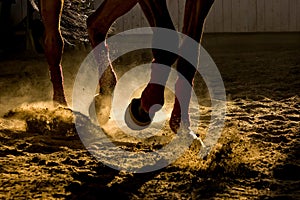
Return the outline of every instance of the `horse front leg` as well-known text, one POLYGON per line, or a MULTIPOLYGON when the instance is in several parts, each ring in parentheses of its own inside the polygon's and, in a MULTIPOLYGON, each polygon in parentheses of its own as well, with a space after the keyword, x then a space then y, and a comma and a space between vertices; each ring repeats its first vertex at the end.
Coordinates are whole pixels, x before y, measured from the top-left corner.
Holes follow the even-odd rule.
MULTIPOLYGON (((113 23, 121 16, 125 14, 133 8, 137 4, 138 0, 105 0, 94 13, 93 13, 88 17, 87 22, 88 33, 91 45, 94 48, 101 43, 105 41, 107 33, 113 23)), ((103 71, 100 69, 103 67, 107 67, 103 73, 99 80, 99 93, 95 97, 95 107, 98 118, 98 122, 102 125, 108 121, 111 107, 112 94, 117 81, 117 77, 112 65, 107 66, 100 66, 99 71, 103 71)), ((99 55, 95 55, 96 58, 99 55)))
MULTIPOLYGON (((141 106, 147 113, 153 105, 158 105, 163 106, 164 102, 164 93, 165 85, 169 75, 171 69, 171 65, 176 61, 177 55, 173 53, 164 50, 156 49, 152 49, 153 58, 151 66, 151 75, 150 80, 146 87, 143 91, 141 97, 141 106), (168 67, 169 68, 161 68, 160 63, 168 67)), ((156 0, 148 1, 150 0, 145 0, 139 2, 144 13, 151 27, 157 27, 169 29, 175 31, 175 27, 168 11, 167 5, 165 0, 156 0)), ((161 38, 161 35, 157 34, 154 28, 153 39, 153 44, 159 42, 164 42, 165 45, 172 45, 176 48, 178 48, 179 39, 176 34, 167 38, 161 38)), ((157 111, 155 108, 154 112, 157 111)))
MULTIPOLYGON (((175 85, 175 96, 176 96, 169 124, 171 128, 174 132, 177 132, 180 126, 189 127, 190 125, 189 112, 189 106, 195 73, 196 71, 195 67, 188 62, 184 58, 179 58, 177 64, 178 78, 175 85)), ((209 11, 213 4, 214 0, 200 0, 196 1, 192 0, 187 0, 185 5, 184 24, 182 32, 190 37, 196 41, 196 42, 201 43, 202 36, 204 23, 209 11)), ((199 50, 198 46, 189 45, 187 41, 183 41, 183 42, 180 48, 180 51, 188 52, 195 59, 196 59, 194 63, 197 63, 199 50)))
POLYGON ((44 41, 45 47, 45 54, 49 67, 50 72, 50 76, 53 87, 53 101, 57 103, 62 105, 67 106, 67 102, 65 96, 63 82, 63 76, 61 63, 63 51, 64 44, 60 29, 60 21, 62 12, 63 4, 63 0, 40 0, 40 10, 42 19, 45 29, 44 41))
MULTIPOLYGON (((177 55, 173 53, 158 49, 152 49, 153 58, 151 66, 151 74, 150 79, 147 85, 143 91, 139 99, 133 99, 128 108, 125 116, 125 120, 128 126, 133 129, 141 129, 145 128, 150 124, 155 113, 163 106, 164 102, 164 93, 165 85, 169 75, 171 69, 171 65, 176 61, 177 55), (167 67, 162 67, 161 65, 165 65, 167 67)), ((168 11, 167 5, 165 0, 140 0, 139 3, 151 27, 159 27, 168 29, 175 30, 175 28, 168 11)), ((157 30, 153 29, 153 39, 152 43, 154 44, 158 42, 162 43, 165 45, 172 45, 177 49, 179 40, 177 34, 163 38, 162 37, 157 30)))

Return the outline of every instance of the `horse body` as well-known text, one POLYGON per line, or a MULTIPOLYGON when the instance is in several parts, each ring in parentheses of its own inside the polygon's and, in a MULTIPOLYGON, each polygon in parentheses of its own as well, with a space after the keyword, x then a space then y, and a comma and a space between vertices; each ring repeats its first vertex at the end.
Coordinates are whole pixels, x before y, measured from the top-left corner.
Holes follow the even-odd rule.
MULTIPOLYGON (((170 126, 175 133, 182 122, 189 125, 189 121, 188 110, 191 93, 191 87, 182 87, 187 80, 192 87, 194 77, 196 70, 192 65, 182 58, 170 53, 152 49, 153 56, 151 76, 150 81, 142 93, 139 102, 140 109, 145 113, 149 113, 153 105, 163 105, 164 101, 164 86, 151 83, 159 72, 159 67, 156 66, 157 63, 171 66, 177 59, 177 71, 184 76, 178 76, 175 87, 175 99, 170 121, 170 126), (179 103, 179 99, 184 99, 184 101, 179 103)), ((166 0, 105 0, 98 8, 97 10, 88 17, 87 25, 90 42, 93 48, 105 40, 108 31, 115 20, 128 12, 138 3, 141 7, 151 27, 160 27, 175 30, 172 20, 168 11, 166 0)), ((63 85, 63 77, 61 63, 64 45, 60 29, 60 21, 64 0, 40 0, 40 10, 45 29, 45 53, 49 67, 51 80, 53 85, 53 100, 58 103, 63 105, 67 105, 63 85)), ((202 38, 203 26, 210 9, 213 4, 214 0, 186 0, 184 15, 184 25, 181 32, 200 43, 202 38)), ((117 81, 117 78, 112 66, 109 66, 99 80, 100 90, 100 95, 111 95, 114 87, 117 81)), ((189 50, 190 47, 184 43, 180 47, 182 51, 189 50)), ((167 80, 168 73, 161 79, 167 80)))

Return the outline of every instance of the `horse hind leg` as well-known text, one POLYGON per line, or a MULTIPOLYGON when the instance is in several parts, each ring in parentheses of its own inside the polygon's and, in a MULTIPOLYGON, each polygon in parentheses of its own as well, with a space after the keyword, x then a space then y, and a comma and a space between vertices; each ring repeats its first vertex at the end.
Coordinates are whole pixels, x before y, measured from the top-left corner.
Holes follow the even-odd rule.
MULTIPOLYGON (((89 16, 87 20, 87 25, 88 33, 91 45, 94 48, 101 43, 105 41, 108 32, 111 26, 118 18, 126 13, 130 10, 137 4, 137 0, 105 0, 99 7, 96 11, 89 16)), ((109 66, 99 66, 99 72, 104 71, 101 75, 99 82, 99 93, 95 96, 94 101, 90 107, 90 114, 92 111, 92 105, 95 105, 95 111, 100 125, 104 125, 109 119, 110 111, 111 110, 112 94, 115 86, 117 82, 117 77, 115 72, 111 63, 109 63, 109 66), (107 69, 101 69, 101 67, 105 67, 107 69)), ((97 52, 95 52, 95 58, 98 58, 97 52)))
POLYGON ((45 45, 45 55, 49 66, 50 74, 51 79, 53 87, 53 102, 66 106, 67 104, 64 91, 63 80, 62 68, 61 63, 64 45, 62 36, 60 30, 60 21, 63 4, 63 0, 50 0, 52 1, 44 0, 40 0, 40 10, 42 19, 45 29, 44 43, 45 45))
MULTIPOLYGON (((105 0, 99 7, 96 11, 89 16, 87 20, 87 25, 89 37, 92 47, 94 48, 105 40, 108 31, 113 23, 118 18, 126 13, 131 9, 137 4, 137 0, 105 0)), ((110 95, 116 83, 117 79, 116 75, 111 64, 104 72, 102 76, 99 81, 100 89, 100 93, 106 95, 110 95)), ((105 66, 99 66, 102 67, 107 67, 105 66)))

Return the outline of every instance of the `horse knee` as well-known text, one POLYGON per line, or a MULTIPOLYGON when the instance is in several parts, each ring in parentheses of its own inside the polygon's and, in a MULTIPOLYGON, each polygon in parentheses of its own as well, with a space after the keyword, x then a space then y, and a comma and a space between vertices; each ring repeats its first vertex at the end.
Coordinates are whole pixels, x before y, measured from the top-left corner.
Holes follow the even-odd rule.
POLYGON ((62 36, 58 33, 54 34, 46 34, 44 41, 44 43, 48 49, 53 50, 55 47, 55 49, 59 49, 59 50, 63 48, 64 44, 62 36))

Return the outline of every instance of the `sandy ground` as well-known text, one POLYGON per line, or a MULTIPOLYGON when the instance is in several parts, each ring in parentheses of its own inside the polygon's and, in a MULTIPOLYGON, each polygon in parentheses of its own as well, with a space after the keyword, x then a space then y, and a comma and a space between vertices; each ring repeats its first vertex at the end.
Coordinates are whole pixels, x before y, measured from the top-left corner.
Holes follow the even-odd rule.
MULTIPOLYGON (((1 91, 0 108, 0 161, 0 199, 106 199, 118 198, 123 199, 300 199, 300 193, 300 142, 299 138, 300 104, 300 34, 250 34, 242 35, 204 35, 203 45, 217 64, 225 84, 227 99, 227 111, 224 129, 218 142, 206 158, 202 159, 197 156, 200 147, 199 143, 193 143, 187 151, 171 165, 153 172, 136 174, 113 169, 98 161, 86 150, 77 134, 74 124, 72 109, 52 106, 51 98, 52 94, 46 63, 43 55, 37 55, 31 52, 11 55, 2 60, 0 64, 0 85, 1 91)), ((173 134, 166 125, 155 138, 141 140, 122 134, 122 131, 112 127, 108 124, 105 129, 117 146, 132 152, 152 152, 167 144, 172 138, 173 134)), ((197 134, 205 136, 210 117, 210 105, 206 88, 200 76, 196 76, 195 89, 199 99, 197 112, 191 112, 192 119, 197 121, 197 134)), ((68 101, 72 104, 72 88, 77 70, 88 52, 89 47, 75 50, 65 50, 63 61, 66 90, 68 101)), ((131 54, 115 63, 116 71, 120 77, 127 69, 138 64, 150 61, 151 57, 148 51, 141 54, 131 54)), ((93 126, 83 115, 81 121, 87 126, 93 126)), ((191 111, 196 109, 193 103, 191 111)))

